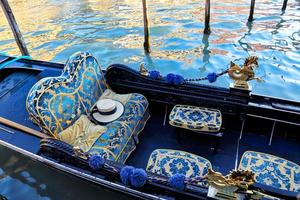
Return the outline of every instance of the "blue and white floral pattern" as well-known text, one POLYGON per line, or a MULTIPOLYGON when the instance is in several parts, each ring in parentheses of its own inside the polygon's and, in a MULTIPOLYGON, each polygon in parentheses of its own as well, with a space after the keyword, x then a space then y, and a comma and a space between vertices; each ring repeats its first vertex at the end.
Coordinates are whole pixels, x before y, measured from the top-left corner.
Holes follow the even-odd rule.
POLYGON ((211 168, 211 163, 206 159, 202 157, 186 152, 177 150, 163 149, 157 149, 152 152, 149 159, 146 170, 150 171, 150 172, 162 175, 169 177, 176 174, 183 174, 187 177, 193 178, 196 177, 202 177, 208 173, 208 169, 211 168))
MULTIPOLYGON (((32 121, 39 125, 42 131, 56 138, 62 138, 61 133, 76 122, 83 115, 87 115, 99 98, 110 98, 120 101, 124 106, 124 113, 118 120, 108 124, 104 128, 100 126, 92 126, 100 129, 96 132, 100 137, 93 143, 90 142, 92 136, 85 136, 89 140, 89 145, 85 145, 85 150, 93 154, 105 154, 107 158, 124 163, 126 159, 135 148, 134 138, 136 142, 138 134, 143 128, 149 117, 148 108, 148 101, 143 95, 134 93, 134 94, 119 95, 107 88, 104 75, 98 62, 90 53, 84 52, 78 52, 71 56, 68 60, 62 73, 59 77, 50 77, 42 79, 35 84, 31 89, 27 97, 26 107, 32 121)), ((83 144, 87 141, 78 141, 83 137, 65 137, 77 141, 69 141, 70 144, 83 144)), ((91 123, 88 118, 86 123, 91 123)))
POLYGON ((130 154, 136 147, 135 142, 138 142, 138 135, 143 129, 146 123, 150 116, 147 109, 148 107, 148 103, 147 99, 143 96, 136 93, 123 95, 117 94, 108 89, 107 89, 101 97, 100 99, 104 99, 107 98, 116 100, 122 102, 124 105, 124 112, 119 119, 106 125, 107 131, 101 133, 99 137, 93 145, 89 151, 89 153, 94 154, 98 154, 105 155, 106 159, 114 160, 119 162, 124 163, 130 154))
POLYGON ((194 131, 214 132, 218 132, 220 130, 222 123, 222 118, 221 113, 219 110, 207 108, 203 108, 194 106, 182 105, 176 105, 172 110, 169 117, 169 123, 174 126, 187 129, 194 131))
POLYGON ((239 165, 239 169, 244 170, 251 170, 255 175, 255 180, 259 183, 285 190, 296 192, 300 192, 300 166, 292 162, 282 158, 272 155, 264 153, 250 151, 246 151, 243 155, 239 165))
POLYGON ((29 92, 26 102, 26 107, 30 117, 34 123, 35 123, 40 127, 42 131, 57 138, 59 132, 60 132, 69 126, 83 114, 86 114, 91 106, 96 102, 107 87, 100 66, 95 58, 90 54, 86 52, 80 52, 71 56, 66 63, 63 71, 61 75, 57 77, 51 77, 43 78, 34 85, 29 92))

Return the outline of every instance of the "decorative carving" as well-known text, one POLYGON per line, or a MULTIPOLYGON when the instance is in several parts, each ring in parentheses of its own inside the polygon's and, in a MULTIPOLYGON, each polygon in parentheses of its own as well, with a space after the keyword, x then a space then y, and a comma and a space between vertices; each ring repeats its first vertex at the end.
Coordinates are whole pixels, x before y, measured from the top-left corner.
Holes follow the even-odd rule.
POLYGON ((245 61, 242 67, 241 67, 236 64, 232 62, 231 61, 231 65, 228 71, 228 76, 229 74, 230 78, 234 80, 234 87, 244 89, 249 89, 249 85, 248 85, 247 81, 254 80, 261 81, 261 79, 257 77, 255 77, 254 69, 258 67, 258 57, 254 56, 249 56, 245 61))
POLYGON ((250 171, 243 170, 231 171, 228 175, 224 176, 221 173, 213 171, 214 170, 210 169, 209 168, 208 173, 205 177, 208 182, 214 189, 218 191, 218 193, 223 194, 229 195, 234 197, 236 192, 241 193, 239 192, 245 193, 249 192, 248 191, 248 187, 254 183, 254 173, 250 171))
POLYGON ((242 90, 235 90, 217 87, 215 86, 190 83, 187 83, 183 85, 170 85, 164 80, 155 80, 143 75, 139 72, 124 65, 115 64, 108 67, 105 75, 107 82, 113 91, 121 93, 132 93, 130 92, 140 93, 147 97, 148 100, 163 102, 169 104, 181 104, 192 105, 202 107, 209 107, 213 108, 216 107, 223 113, 234 113, 238 114, 245 109, 249 101, 249 92, 242 90))
POLYGON ((141 75, 146 76, 150 75, 149 74, 149 73, 145 66, 145 63, 141 63, 140 66, 140 70, 139 70, 141 75))
POLYGON ((85 160, 88 160, 88 156, 83 150, 78 147, 73 147, 73 155, 77 157, 79 157, 85 160))

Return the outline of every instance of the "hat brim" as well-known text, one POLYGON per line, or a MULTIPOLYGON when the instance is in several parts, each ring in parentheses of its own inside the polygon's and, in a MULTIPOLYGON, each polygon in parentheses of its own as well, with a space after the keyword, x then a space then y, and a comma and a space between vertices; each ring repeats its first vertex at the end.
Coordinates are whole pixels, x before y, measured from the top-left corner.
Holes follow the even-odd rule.
POLYGON ((116 108, 116 112, 112 114, 108 115, 100 114, 102 113, 98 112, 97 111, 92 113, 92 116, 97 122, 105 124, 108 123, 112 122, 116 120, 122 115, 124 111, 124 107, 122 103, 118 101, 114 100, 112 101, 115 101, 116 108))

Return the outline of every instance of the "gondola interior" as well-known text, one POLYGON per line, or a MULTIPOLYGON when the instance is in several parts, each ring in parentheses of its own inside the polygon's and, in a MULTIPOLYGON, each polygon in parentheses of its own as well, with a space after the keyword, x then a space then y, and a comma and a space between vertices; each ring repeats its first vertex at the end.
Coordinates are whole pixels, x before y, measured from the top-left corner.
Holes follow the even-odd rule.
MULTIPOLYGON (((257 115, 257 107, 249 108, 247 101, 251 101, 250 95, 242 93, 240 101, 236 105, 210 101, 204 102, 200 99, 196 101, 200 94, 190 91, 193 95, 189 101, 188 97, 172 99, 172 95, 161 94, 156 88, 152 88, 152 91, 145 89, 142 81, 136 81, 136 84, 126 84, 115 77, 114 69, 121 67, 117 65, 116 68, 112 66, 107 69, 112 71, 106 77, 111 88, 120 94, 132 92, 137 92, 145 95, 149 102, 149 111, 151 116, 143 129, 139 134, 139 142, 123 164, 128 165, 138 168, 146 169, 151 153, 156 150, 161 149, 184 151, 207 159, 212 165, 212 169, 226 175, 232 170, 238 168, 241 158, 246 151, 259 152, 269 154, 283 158, 297 164, 300 164, 300 142, 299 127, 297 121, 300 114, 294 111, 296 106, 292 107, 293 111, 286 109, 287 113, 285 119, 278 119, 275 124, 272 117, 272 112, 268 111, 264 112, 265 106, 261 110, 261 115, 257 115), (180 128, 170 125, 169 118, 173 108, 177 104, 191 105, 204 107, 206 105, 214 109, 220 109, 222 114, 222 126, 220 130, 222 136, 217 136, 210 133, 198 132, 180 128), (249 98, 244 103, 245 97, 249 98)), ((46 77, 56 77, 61 75, 64 65, 37 61, 20 60, 12 63, 4 68, 0 69, 0 116, 30 128, 40 131, 39 127, 33 123, 28 114, 25 102, 30 89, 40 80, 46 77)), ((1 123, 0 135, 0 139, 10 144, 35 154, 38 154, 40 150, 40 139, 17 129, 1 123)), ((273 108, 275 116, 279 115, 282 110, 273 108)), ((6 62, 5 57, 0 57, 0 62, 6 62)), ((127 73, 129 82, 134 80, 127 73)), ((121 79, 125 80, 127 77, 121 74, 121 79)), ((184 88, 173 87, 179 91, 184 88)), ((288 106, 286 102, 281 104, 288 106)), ((295 190, 293 194, 298 192, 295 190)))

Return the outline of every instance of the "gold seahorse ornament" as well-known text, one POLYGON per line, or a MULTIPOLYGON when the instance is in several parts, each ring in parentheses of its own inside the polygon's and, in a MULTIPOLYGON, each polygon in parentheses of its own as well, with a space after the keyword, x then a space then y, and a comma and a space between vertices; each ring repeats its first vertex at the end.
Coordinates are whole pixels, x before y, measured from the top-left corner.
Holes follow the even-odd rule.
POLYGON ((245 61, 242 67, 239 66, 233 62, 232 61, 230 67, 228 70, 228 74, 230 77, 230 78, 234 80, 234 87, 239 88, 245 89, 249 89, 249 85, 248 85, 247 81, 253 80, 262 81, 260 78, 256 77, 255 76, 254 68, 255 70, 258 66, 258 57, 254 56, 249 56, 245 61))
POLYGON ((225 194, 229 196, 234 197, 236 196, 236 192, 241 191, 246 192, 248 191, 248 187, 254 183, 254 174, 250 171, 236 170, 238 171, 231 171, 228 175, 224 176, 221 173, 213 171, 212 169, 209 169, 208 173, 205 177, 210 186, 211 186, 217 190, 219 194, 225 194))

